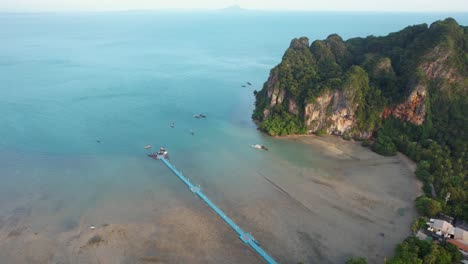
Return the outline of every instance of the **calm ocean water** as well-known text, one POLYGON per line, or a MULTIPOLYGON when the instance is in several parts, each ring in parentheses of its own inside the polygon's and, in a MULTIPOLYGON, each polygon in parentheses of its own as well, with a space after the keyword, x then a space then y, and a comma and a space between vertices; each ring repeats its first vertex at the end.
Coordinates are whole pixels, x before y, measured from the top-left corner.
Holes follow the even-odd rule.
MULTIPOLYGON (((278 63, 293 37, 307 36, 311 39, 322 39, 332 33, 339 33, 344 39, 355 36, 384 35, 409 25, 443 19, 448 14, 367 14, 325 13, 270 13, 248 12, 188 13, 136 12, 130 13, 63 14, 0 14, 0 29, 0 110, 3 117, 0 121, 0 149, 43 153, 74 154, 118 153, 139 154, 142 146, 149 143, 162 144, 174 150, 190 150, 199 144, 200 138, 207 139, 204 148, 214 149, 228 145, 233 147, 242 142, 248 144, 264 140, 255 130, 250 118, 254 89, 259 89, 268 76, 269 69, 278 63), (206 120, 195 120, 192 115, 202 112, 210 117, 206 120), (197 132, 197 140, 189 135, 189 128, 197 132), (176 129, 169 129, 170 120, 176 121, 176 129), (252 82, 254 86, 240 87, 246 81, 252 82), (237 131, 228 136, 226 131, 237 131), (102 140, 99 146, 94 140, 102 140)), ((461 24, 467 24, 467 15, 453 15, 461 24)))
POLYGON ((293 37, 307 36, 311 39, 322 39, 333 33, 338 33, 345 39, 356 36, 383 35, 412 24, 428 23, 451 16, 464 25, 468 24, 468 14, 424 14, 308 13, 250 12, 147 12, 40 14, 0 14, 0 217, 7 217, 14 212, 25 218, 29 226, 54 235, 77 226, 92 224, 99 221, 130 222, 145 218, 145 211, 134 208, 148 190, 156 191, 160 200, 171 203, 165 192, 166 187, 180 188, 181 193, 187 192, 167 170, 144 157, 143 147, 148 144, 168 147, 174 164, 207 188, 207 193, 226 206, 236 207, 236 201, 223 201, 238 194, 254 196, 258 195, 255 184, 246 186, 250 173, 260 166, 274 169, 280 165, 273 160, 287 159, 299 166, 326 166, 325 158, 298 143, 268 138, 259 133, 250 118, 253 107, 253 91, 261 88, 271 68, 278 63, 293 37), (270 146, 271 152, 256 152, 248 145, 257 143, 270 146), (192 118, 196 113, 206 113, 207 119, 192 118), (113 208, 116 201, 125 209, 113 208), (247 80, 254 85, 242 87, 247 80), (175 128, 170 127, 171 120, 175 120, 175 128), (92 214, 92 210, 99 210, 102 214, 92 214))

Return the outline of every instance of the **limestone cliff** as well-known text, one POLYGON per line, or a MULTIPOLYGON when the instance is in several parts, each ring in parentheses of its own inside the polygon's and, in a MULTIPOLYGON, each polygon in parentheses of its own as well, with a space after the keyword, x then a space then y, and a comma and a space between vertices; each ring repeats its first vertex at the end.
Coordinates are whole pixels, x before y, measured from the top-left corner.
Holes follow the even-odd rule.
POLYGON ((306 104, 305 109, 305 123, 309 133, 316 132, 325 128, 325 132, 329 134, 342 135, 349 131, 356 126, 355 109, 357 107, 347 100, 343 91, 336 89, 332 91, 328 91, 315 99, 317 100, 313 103, 306 104))
POLYGON ((383 37, 356 38, 344 41, 336 33, 323 40, 316 40, 310 46, 307 38, 294 39, 285 53, 280 64, 273 68, 262 90, 257 93, 256 108, 252 117, 260 122, 260 128, 272 135, 279 135, 303 133, 324 133, 340 135, 348 135, 368 139, 384 119, 392 117, 420 126, 426 121, 431 102, 430 94, 442 94, 449 97, 455 91, 467 94, 467 69, 466 52, 468 44, 466 27, 460 26, 453 18, 433 23, 429 28, 426 24, 408 27, 399 32, 383 37))

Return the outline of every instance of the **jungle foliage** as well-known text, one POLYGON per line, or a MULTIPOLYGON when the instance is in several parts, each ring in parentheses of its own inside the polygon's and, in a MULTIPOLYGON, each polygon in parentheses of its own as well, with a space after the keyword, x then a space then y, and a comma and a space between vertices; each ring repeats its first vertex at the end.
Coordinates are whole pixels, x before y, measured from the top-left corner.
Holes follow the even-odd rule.
MULTIPOLYGON (((354 132, 364 131, 373 133, 374 142, 370 147, 376 152, 383 155, 395 155, 398 150, 418 163, 416 175, 424 184, 423 188, 425 195, 417 201, 419 211, 422 215, 431 217, 440 212, 462 219, 468 220, 468 34, 468 27, 460 26, 452 17, 429 25, 425 24, 410 26, 400 31, 381 37, 371 36, 364 38, 354 38, 344 41, 337 34, 331 35, 326 39, 314 41, 310 46, 307 38, 294 39, 284 55, 281 63, 270 72, 275 82, 265 83, 263 89, 256 94, 255 110, 252 117, 260 123, 258 127, 271 135, 282 135, 306 133, 305 116, 305 106, 327 92, 342 91, 355 113, 356 125, 354 132), (382 119, 382 113, 385 108, 391 108, 407 99, 410 92, 418 84, 424 85, 426 89, 425 109, 426 113, 424 124, 419 126, 394 118, 382 119), (271 103, 269 93, 279 93, 283 92, 282 102, 271 103), (425 74, 421 69, 421 64, 437 65, 438 69, 425 74), (296 102, 298 113, 291 113, 288 109, 289 100, 296 102), (437 78, 428 75, 439 74, 437 78)), ((325 128, 320 128, 319 133, 327 132, 325 128)))

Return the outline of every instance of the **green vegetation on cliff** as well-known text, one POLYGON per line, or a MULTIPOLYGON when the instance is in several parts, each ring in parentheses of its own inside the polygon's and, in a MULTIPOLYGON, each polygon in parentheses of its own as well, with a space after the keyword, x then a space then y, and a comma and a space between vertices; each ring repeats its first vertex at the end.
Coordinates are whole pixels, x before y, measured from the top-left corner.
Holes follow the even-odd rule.
MULTIPOLYGON (((354 109, 356 121, 356 131, 376 131, 382 124, 381 114, 384 108, 391 108, 406 100, 413 89, 419 85, 429 88, 427 92, 431 98, 427 108, 436 108, 444 111, 434 111, 430 121, 435 129, 445 128, 449 118, 454 116, 452 112, 461 112, 466 105, 466 91, 468 82, 465 77, 468 71, 466 50, 468 49, 468 28, 458 25, 455 20, 450 18, 443 21, 437 21, 429 27, 425 24, 410 26, 398 32, 382 37, 352 38, 344 42, 336 33, 323 40, 316 40, 310 46, 307 38, 294 39, 284 55, 280 64, 271 71, 270 77, 256 97, 256 105, 253 116, 255 120, 262 122, 270 117, 264 110, 270 110, 277 105, 283 105, 286 110, 293 101, 297 106, 297 111, 287 111, 298 117, 305 126, 307 117, 304 111, 305 106, 314 102, 327 91, 344 91, 346 102, 354 109), (462 93, 465 97, 458 99, 458 106, 449 108, 447 101, 451 102, 456 99, 454 95, 462 93)), ((459 135, 461 122, 452 122, 456 127, 447 128, 455 135, 459 135)))
POLYGON ((282 62, 271 71, 269 79, 256 95, 255 109, 252 117, 259 122, 259 128, 272 135, 279 135, 326 132, 361 138, 375 138, 371 148, 381 155, 393 155, 399 150, 418 162, 417 177, 423 181, 425 196, 417 200, 418 211, 424 216, 433 216, 441 212, 468 221, 468 37, 468 27, 461 26, 453 19, 449 18, 429 25, 425 24, 410 26, 400 31, 381 37, 354 38, 344 41, 337 35, 330 35, 327 39, 314 41, 310 46, 307 38, 294 39, 283 57, 282 62))
POLYGON ((305 129, 298 117, 291 114, 283 110, 278 105, 270 115, 268 119, 261 123, 259 127, 270 135, 273 136, 283 136, 293 134, 301 134, 305 133, 305 129))

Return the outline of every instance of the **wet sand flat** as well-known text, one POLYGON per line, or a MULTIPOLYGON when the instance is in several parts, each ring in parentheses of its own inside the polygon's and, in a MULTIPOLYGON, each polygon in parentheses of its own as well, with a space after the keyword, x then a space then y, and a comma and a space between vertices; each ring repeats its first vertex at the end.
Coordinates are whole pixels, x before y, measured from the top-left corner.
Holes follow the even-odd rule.
MULTIPOLYGON (((414 165, 402 155, 394 157, 382 157, 355 143, 332 137, 291 137, 277 140, 281 144, 298 144, 311 157, 284 157, 284 150, 277 148, 264 153, 250 148, 245 156, 222 148, 215 159, 211 153, 202 153, 192 160, 181 154, 172 157, 172 162, 193 181, 201 184, 203 191, 243 229, 252 233, 264 249, 282 263, 343 263, 349 256, 366 256, 370 263, 381 263, 393 253, 394 246, 409 234, 410 223, 415 215, 413 200, 418 195, 419 187, 413 174, 414 165), (208 170, 205 165, 205 159, 216 160, 208 170)), ((66 179, 49 188, 37 175, 63 175, 63 167, 57 173, 52 166, 35 164, 36 175, 27 169, 18 170, 19 164, 4 169, 4 173, 23 175, 19 180, 38 181, 21 193, 9 193, 20 198, 8 202, 4 200, 0 204, 0 260, 7 263, 262 263, 261 259, 248 247, 241 242, 235 233, 213 212, 160 163, 148 159, 128 157, 109 158, 86 157, 81 161, 86 167, 68 164, 68 182, 76 186, 68 191, 61 191, 67 183, 66 179), (101 175, 108 175, 98 182, 89 179, 101 175)), ((58 157, 46 157, 49 163, 58 157)))
MULTIPOLYGON (((283 230, 283 235, 295 234, 286 245, 292 252, 299 251, 302 256, 293 260, 313 263, 319 260, 323 263, 342 263, 350 256, 366 256, 370 263, 380 263, 393 254, 394 246, 409 234, 409 226, 415 214, 413 201, 421 190, 413 174, 415 165, 401 154, 395 157, 382 157, 355 143, 332 137, 291 137, 287 139, 307 144, 322 153, 324 160, 319 162, 320 167, 294 170, 282 173, 270 173, 261 170, 262 174, 282 196, 296 206, 288 213, 281 216, 289 219, 287 224, 274 227, 278 230, 283 230)), ((288 257, 284 255, 284 261, 291 262, 288 257)), ((285 169, 289 165, 284 164, 285 169)))

